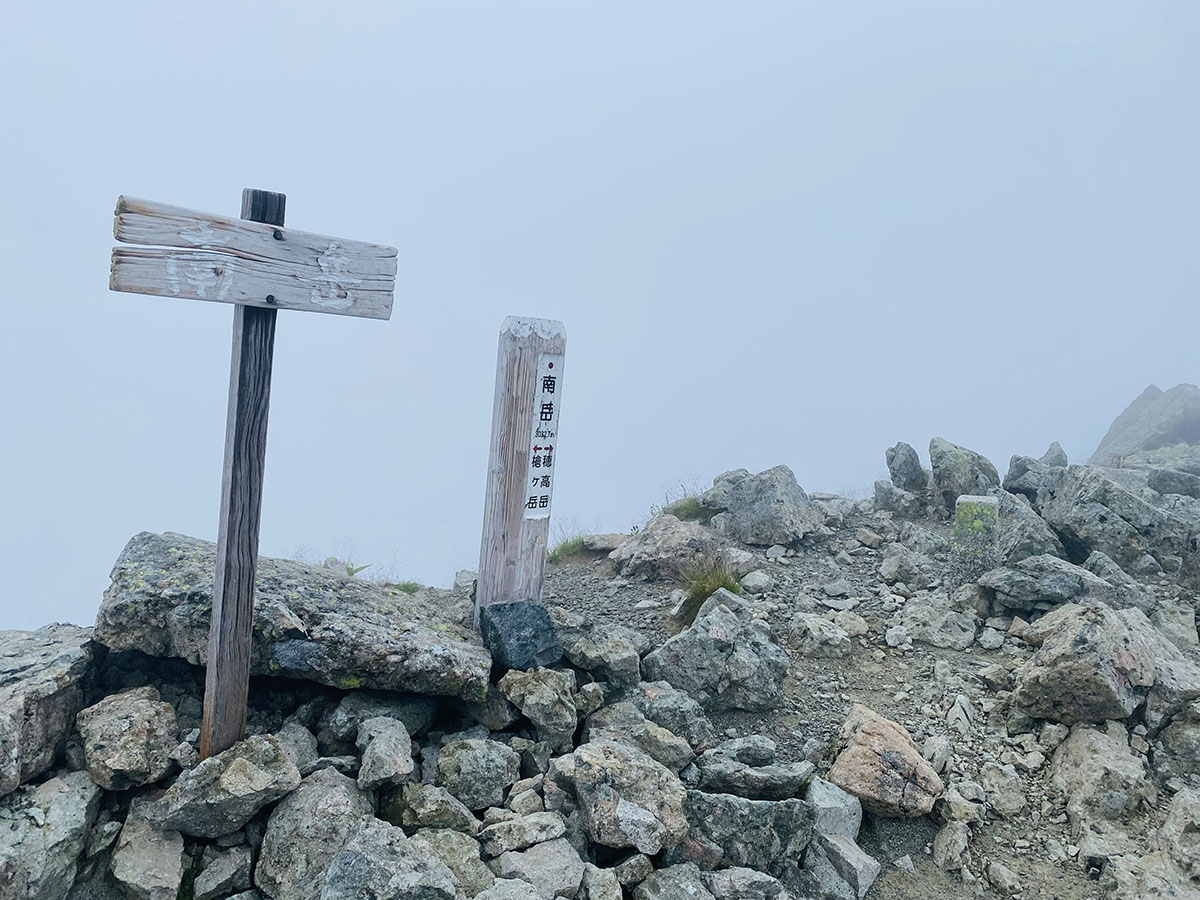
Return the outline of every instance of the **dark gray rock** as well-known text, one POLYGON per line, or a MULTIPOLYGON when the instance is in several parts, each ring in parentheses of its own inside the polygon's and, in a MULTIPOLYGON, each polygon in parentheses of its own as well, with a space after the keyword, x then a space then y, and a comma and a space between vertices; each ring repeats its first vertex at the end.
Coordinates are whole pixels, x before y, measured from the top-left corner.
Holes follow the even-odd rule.
POLYGON ((888 512, 898 517, 909 519, 922 517, 927 510, 927 504, 924 499, 911 492, 898 488, 889 481, 880 479, 874 482, 873 506, 875 510, 882 512, 888 512))
POLYGON ((916 450, 905 442, 899 442, 894 446, 886 450, 886 460, 892 482, 898 488, 922 498, 929 493, 931 473, 922 466, 916 450))
POLYGON ((798 865, 813 834, 812 812, 807 803, 798 799, 778 801, 752 800, 728 794, 711 794, 696 790, 688 790, 685 808, 688 827, 687 837, 663 857, 666 863, 693 862, 706 870, 725 866, 745 866, 779 877, 787 870, 798 865))
MULTIPOLYGON (((422 599, 324 568, 262 557, 258 558, 251 673, 304 679, 343 688, 356 688, 366 684, 382 689, 483 699, 492 662, 475 633, 447 618, 442 610, 422 599)), ((117 561, 97 617, 94 640, 114 650, 137 650, 153 656, 182 658, 197 666, 206 661, 215 561, 215 544, 182 535, 142 533, 131 539, 117 561)))
POLYGON ((354 824, 344 845, 332 859, 321 886, 320 900, 362 900, 366 898, 383 898, 402 897, 406 900, 455 900, 458 882, 451 870, 439 859, 422 852, 399 828, 369 816, 363 816, 354 824))
POLYGON ((750 799, 781 800, 800 796, 805 784, 813 777, 814 765, 808 761, 780 765, 774 762, 774 743, 763 737, 770 750, 764 757, 746 750, 744 738, 727 742, 700 754, 695 760, 696 782, 689 785, 711 794, 731 794, 750 799))
POLYGON ((204 851, 202 871, 196 876, 193 886, 193 900, 218 900, 250 889, 252 884, 253 852, 249 846, 242 846, 225 849, 210 846, 204 851))
POLYGON ((356 740, 361 724, 368 719, 384 717, 401 721, 411 736, 418 737, 427 729, 432 722, 438 707, 437 697, 415 696, 385 691, 358 690, 346 694, 335 707, 327 711, 321 718, 319 737, 325 742, 344 742, 349 750, 356 740))
POLYGON ((479 622, 484 644, 491 653, 497 671, 520 670, 552 665, 562 657, 562 650, 547 611, 541 604, 530 600, 493 604, 482 607, 479 614, 479 622))

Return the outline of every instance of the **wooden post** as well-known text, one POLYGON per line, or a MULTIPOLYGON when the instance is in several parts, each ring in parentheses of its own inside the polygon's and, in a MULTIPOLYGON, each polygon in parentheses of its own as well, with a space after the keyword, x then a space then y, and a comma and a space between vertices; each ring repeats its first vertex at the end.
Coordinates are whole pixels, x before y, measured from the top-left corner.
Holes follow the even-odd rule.
POLYGON ((476 590, 475 622, 478 627, 481 608, 488 605, 523 600, 541 601, 556 453, 559 402, 566 337, 563 323, 551 320, 511 317, 504 320, 499 340, 492 427, 479 572, 476 590))
MULTIPOLYGON (((253 633, 254 589, 258 546, 276 310, 238 304, 235 308, 221 506, 199 756, 205 759, 230 747, 244 736, 253 633)), ((247 188, 243 191, 241 218, 279 226, 284 225, 285 195, 247 188)))

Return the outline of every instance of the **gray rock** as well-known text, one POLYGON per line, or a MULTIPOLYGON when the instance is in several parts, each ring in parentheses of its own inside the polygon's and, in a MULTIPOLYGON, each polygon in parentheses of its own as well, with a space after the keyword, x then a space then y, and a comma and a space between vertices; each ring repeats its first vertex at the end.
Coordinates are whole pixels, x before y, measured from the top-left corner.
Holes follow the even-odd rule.
POLYGON ((572 754, 553 760, 547 783, 547 791, 551 782, 575 797, 583 816, 583 823, 588 835, 594 842, 613 848, 631 847, 650 856, 679 842, 688 831, 683 809, 685 789, 674 773, 642 752, 623 744, 611 741, 596 741, 581 745, 572 754))
POLYGON ((666 681, 642 682, 627 695, 627 699, 650 721, 686 739, 695 750, 703 750, 715 742, 715 730, 700 705, 684 691, 677 689, 666 681))
POLYGON ((712 523, 727 535, 747 544, 764 546, 793 544, 823 526, 823 517, 797 482, 791 470, 785 466, 778 466, 755 475, 741 478, 725 490, 723 481, 698 499, 703 507, 722 512, 712 523))
POLYGON ((974 642, 976 630, 974 617, 965 615, 953 608, 950 598, 941 592, 915 597, 908 602, 893 619, 893 624, 903 628, 908 638, 913 641, 949 649, 965 650, 974 642))
POLYGON ((897 488, 911 493, 919 497, 923 497, 928 494, 931 481, 931 473, 922 466, 918 455, 913 447, 904 442, 900 442, 886 451, 886 462, 892 482, 897 488))
POLYGON ((380 818, 402 827, 410 834, 419 829, 455 830, 473 836, 479 830, 479 822, 469 810, 445 788, 427 784, 407 784, 382 796, 380 803, 380 818))
POLYGON ((759 870, 778 877, 798 864, 812 836, 813 816, 808 804, 798 799, 778 801, 752 800, 728 794, 711 794, 696 790, 688 790, 685 808, 688 827, 687 838, 663 856, 666 863, 693 862, 707 870, 722 866, 743 866, 759 870))
POLYGON ((412 742, 407 730, 401 720, 384 717, 376 717, 363 722, 358 731, 357 745, 362 754, 362 760, 357 779, 359 787, 364 790, 370 790, 385 785, 399 784, 413 779, 416 765, 411 754, 412 742))
POLYGON ((420 736, 432 722, 437 710, 437 700, 433 697, 412 696, 393 692, 360 690, 347 693, 341 701, 321 718, 319 739, 326 742, 334 740, 353 745, 363 722, 372 718, 385 717, 401 721, 410 735, 414 737, 420 736))
POLYGON ((814 833, 844 837, 856 842, 862 819, 862 807, 858 798, 828 781, 821 778, 813 778, 808 786, 805 797, 812 810, 814 833))
POLYGON ((555 750, 564 751, 571 749, 578 719, 572 692, 575 685, 574 678, 562 672, 544 668, 538 668, 532 671, 509 670, 500 680, 498 687, 534 726, 539 740, 548 742, 555 750))
POLYGON ((438 754, 437 771, 438 784, 444 787, 467 808, 475 811, 502 805, 507 788, 518 780, 520 769, 520 757, 506 745, 496 741, 480 739, 456 740, 445 745, 438 754))
POLYGON ((653 862, 645 854, 633 853, 622 860, 613 868, 622 887, 631 888, 645 880, 654 870, 653 862))
POLYGON ((1031 506, 1026 497, 1003 490, 996 493, 1000 511, 998 552, 1000 562, 1007 565, 1013 565, 1027 558, 1040 555, 1065 556, 1065 551, 1059 538, 1031 506))
POLYGON ((783 884, 777 879, 765 873, 744 867, 730 867, 714 872, 701 872, 705 884, 716 900, 788 900, 788 894, 783 884))
POLYGON ((492 887, 475 896, 475 900, 539 900, 539 895, 531 883, 515 878, 510 879, 496 879, 492 887))
POLYGON ((814 837, 805 857, 805 867, 814 877, 822 890, 824 897, 834 900, 862 900, 880 872, 881 866, 875 859, 860 849, 853 839, 842 836, 818 834, 814 837))
POLYGON ((975 495, 987 495, 991 489, 1000 487, 1000 478, 994 466, 982 455, 938 437, 930 441, 929 452, 932 469, 933 495, 937 504, 948 511, 954 511, 958 496, 966 494, 975 495))
POLYGON ((705 792, 717 794, 731 794, 749 799, 782 800, 799 796, 805 784, 813 777, 814 765, 808 761, 779 765, 773 762, 773 743, 771 758, 765 761, 752 759, 748 762, 738 757, 738 742, 729 742, 701 754, 696 758, 695 765, 698 777, 694 786, 705 792))
POLYGON ((745 592, 753 595, 765 593, 773 588, 775 582, 771 576, 762 570, 754 570, 743 576, 740 580, 740 584, 745 592))
POLYGON ((622 887, 614 869, 598 867, 590 863, 585 863, 583 877, 579 896, 581 900, 622 900, 623 896, 622 887))
POLYGON ((96 783, 109 790, 122 790, 155 782, 167 774, 172 764, 172 754, 180 742, 174 706, 161 701, 157 690, 152 687, 142 687, 109 696, 78 714, 76 724, 83 740, 87 769, 96 783))
POLYGON ((698 867, 693 863, 679 863, 654 872, 633 890, 633 900, 714 900, 713 895, 708 889, 703 876, 698 867))
POLYGON ((84 849, 88 833, 97 816, 102 792, 84 772, 71 772, 52 777, 39 784, 19 788, 0 799, 0 895, 7 900, 63 900, 75 879, 78 860, 84 849))
POLYGON ((880 578, 889 585, 901 582, 914 589, 922 589, 930 585, 934 580, 930 573, 937 567, 928 556, 897 543, 885 545, 879 569, 880 578))
POLYGON ((623 533, 605 533, 588 535, 583 538, 583 549, 593 552, 608 553, 616 549, 627 536, 623 533))
POLYGON ((131 803, 128 815, 111 858, 110 869, 114 878, 125 888, 129 895, 140 900, 175 900, 183 880, 185 869, 184 842, 181 834, 174 830, 163 830, 155 827, 147 817, 149 805, 145 800, 135 798, 131 803))
POLYGON ((327 871, 360 820, 373 815, 370 796, 359 790, 354 781, 332 769, 321 769, 306 778, 296 790, 282 800, 271 814, 264 835, 255 874, 255 885, 274 900, 317 900, 323 896, 327 871))
POLYGON ((650 649, 649 641, 638 632, 621 625, 606 625, 598 628, 595 622, 578 613, 559 607, 549 607, 548 611, 566 659, 573 665, 592 673, 596 677, 613 685, 623 687, 634 685, 640 681, 640 657, 650 649))
POLYGON ((253 852, 249 846, 242 846, 221 850, 210 846, 204 853, 202 871, 196 877, 193 887, 194 900, 214 900, 250 890, 252 882, 253 852))
POLYGON ((1001 765, 995 762, 986 762, 980 772, 980 780, 988 806, 1005 819, 1015 820, 1022 813, 1028 803, 1024 790, 1024 783, 1012 764, 1001 765))
POLYGON ((1191 497, 1195 499, 1200 499, 1200 476, 1191 473, 1168 469, 1155 468, 1148 471, 1147 484, 1149 488, 1163 494, 1177 494, 1191 497))
POLYGON ((184 772, 148 812, 157 827, 199 837, 215 838, 240 830, 265 806, 278 800, 297 788, 301 782, 299 771, 278 742, 270 735, 254 735, 184 772))
POLYGON ((556 812, 536 812, 531 814, 495 823, 484 828, 478 833, 479 840, 483 842, 483 852, 490 857, 496 857, 506 852, 525 849, 536 844, 562 837, 566 831, 564 819, 556 812))
POLYGON ((532 885, 539 900, 553 900, 557 897, 574 898, 579 890, 583 876, 584 864, 575 848, 563 837, 533 846, 523 851, 511 851, 503 854, 489 864, 499 878, 516 878, 527 882, 532 885))
POLYGON ((464 714, 490 731, 502 731, 519 721, 521 713, 494 685, 489 685, 487 696, 483 701, 474 703, 460 702, 460 707, 464 714))
POLYGON ((562 652, 553 625, 545 608, 539 603, 527 599, 512 602, 491 604, 481 608, 479 612, 479 625, 484 645, 490 652, 497 671, 521 670, 554 664, 562 658, 562 652))
POLYGON ((320 900, 360 900, 367 897, 402 897, 408 900, 456 900, 458 882, 451 870, 439 858, 423 853, 399 828, 369 816, 363 816, 353 825, 347 840, 331 861, 321 887, 320 900))
POLYGON ((92 663, 91 629, 56 623, 34 631, 0 630, 0 797, 14 790, 21 784, 48 770, 61 755, 67 737, 83 701, 82 682, 92 663))
POLYGON ((643 671, 648 679, 666 681, 689 694, 709 710, 737 709, 764 710, 778 705, 781 698, 781 682, 787 671, 788 659, 767 624, 754 617, 748 603, 727 590, 719 589, 701 607, 692 625, 673 637, 643 659, 643 671))
POLYGON ((842 658, 849 655, 853 650, 848 633, 832 621, 813 613, 797 612, 788 622, 790 646, 802 655, 811 657, 842 658))
POLYGON ((652 578, 674 578, 681 571, 716 552, 716 546, 709 530, 695 522, 686 522, 666 513, 657 516, 636 534, 626 538, 610 556, 621 575, 627 577, 642 575, 652 578))
POLYGON ((1200 791, 1185 787, 1172 798, 1166 818, 1158 833, 1158 847, 1169 853, 1193 880, 1200 874, 1200 791))
POLYGON ((1017 875, 1001 863, 995 860, 991 860, 986 869, 986 873, 988 880, 997 891, 1003 896, 1011 896, 1022 892, 1022 885, 1017 875))
POLYGON ((1049 610, 1061 604, 1074 602, 1086 599, 1116 606, 1117 592, 1113 585, 1084 568, 1050 555, 1040 555, 1023 559, 1013 567, 996 568, 978 577, 978 583, 991 592, 996 608, 1031 610, 1049 610))
POLYGON ((677 774, 693 760, 694 754, 689 743, 666 729, 646 719, 632 703, 620 702, 600 709, 589 717, 582 732, 582 742, 610 740, 626 744, 645 753, 677 774))
POLYGON ((889 481, 885 480, 874 481, 873 508, 877 511, 891 513, 901 518, 916 518, 924 515, 928 506, 924 499, 911 492, 898 488, 889 481))
POLYGON ((1121 462, 1141 451, 1149 451, 1177 443, 1200 443, 1200 388, 1189 384, 1180 384, 1165 392, 1153 385, 1148 386, 1112 423, 1090 460, 1091 464, 1109 466, 1121 462))
MULTIPOLYGON (((326 569, 289 561, 258 557, 251 673, 298 678, 348 689, 369 683, 378 688, 481 699, 485 693, 492 660, 473 631, 447 619, 443 610, 422 599, 326 569)), ((216 545, 181 535, 142 533, 131 539, 117 560, 97 618, 94 640, 114 650, 135 649, 153 656, 181 658, 203 666, 207 651, 216 545)))
POLYGON ((454 875, 462 892, 471 898, 495 884, 496 877, 479 856, 479 841, 461 832, 443 828, 423 828, 412 836, 412 844, 426 859, 440 859, 454 875))
POLYGON ((936 833, 933 845, 933 862, 940 868, 947 871, 958 871, 969 866, 971 858, 969 850, 970 840, 970 831, 967 825, 961 822, 948 822, 936 833))
POLYGON ((864 809, 876 815, 891 817, 912 817, 929 813, 944 787, 942 781, 916 748, 906 729, 856 703, 842 728, 840 739, 844 746, 827 775, 829 781, 860 799, 864 809))
POLYGON ((1050 444, 1048 448, 1038 461, 1045 465, 1055 467, 1065 467, 1069 464, 1067 455, 1065 451, 1059 443, 1056 441, 1050 444))
POLYGON ((274 736, 279 745, 296 766, 302 777, 312 772, 319 756, 317 739, 304 725, 297 721, 293 720, 286 723, 274 736))

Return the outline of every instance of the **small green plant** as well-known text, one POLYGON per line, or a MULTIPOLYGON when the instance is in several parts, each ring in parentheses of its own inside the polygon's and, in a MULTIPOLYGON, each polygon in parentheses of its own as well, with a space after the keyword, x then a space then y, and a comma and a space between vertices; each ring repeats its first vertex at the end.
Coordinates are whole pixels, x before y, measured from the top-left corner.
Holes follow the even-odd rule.
POLYGON ((724 560, 715 555, 708 555, 681 569, 679 573, 679 581, 687 595, 675 618, 675 622, 680 631, 693 623, 700 608, 709 597, 719 589, 724 588, 737 595, 742 595, 742 588, 737 579, 724 560))
POLYGON ((393 589, 409 595, 414 594, 424 586, 417 581, 404 581, 399 583, 391 583, 385 586, 389 589, 393 589))
POLYGON ((344 563, 347 574, 351 577, 355 577, 360 573, 371 567, 370 564, 359 566, 354 565, 353 561, 347 560, 344 563))
POLYGON ((669 504, 663 508, 662 512, 684 521, 696 521, 706 524, 714 517, 715 511, 701 507, 697 496, 686 496, 669 504))
POLYGON ((581 553, 584 549, 585 535, 577 534, 562 539, 552 548, 548 551, 547 560, 553 564, 581 553))

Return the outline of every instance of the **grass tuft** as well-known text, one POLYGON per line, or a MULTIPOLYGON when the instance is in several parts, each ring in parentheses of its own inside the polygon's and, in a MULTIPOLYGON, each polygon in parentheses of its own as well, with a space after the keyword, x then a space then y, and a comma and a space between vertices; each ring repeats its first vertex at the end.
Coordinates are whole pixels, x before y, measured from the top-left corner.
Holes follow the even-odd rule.
POLYGON ((687 596, 674 620, 679 630, 689 627, 693 623, 700 608, 709 597, 719 589, 724 588, 737 595, 742 595, 742 588, 734 574, 719 556, 709 555, 680 570, 679 580, 687 596))
POLYGON ((715 511, 701 507, 696 496, 686 496, 665 506, 662 511, 684 521, 696 521, 706 524, 714 517, 715 511))
POLYGON ((548 562, 554 564, 583 552, 585 535, 577 534, 565 538, 557 543, 553 548, 548 551, 547 558, 548 562))
POLYGON ((409 595, 412 595, 422 589, 423 585, 415 581, 406 581, 397 583, 388 583, 384 585, 385 589, 396 590, 409 595))

